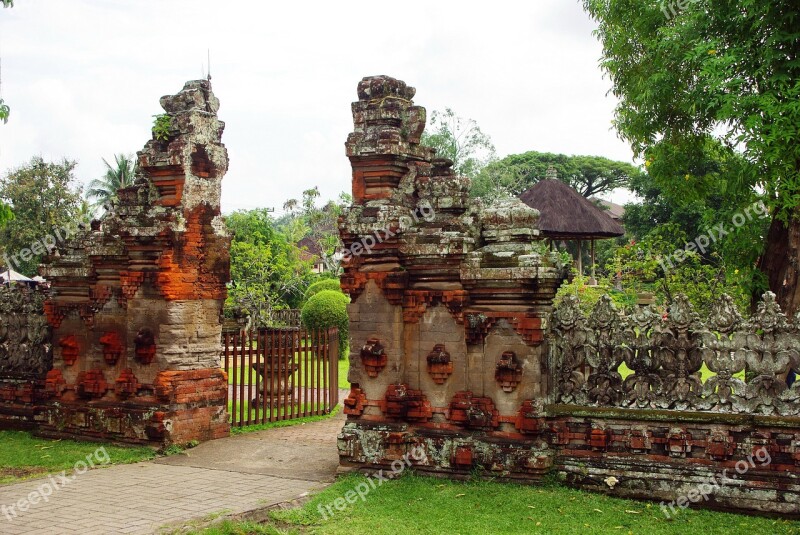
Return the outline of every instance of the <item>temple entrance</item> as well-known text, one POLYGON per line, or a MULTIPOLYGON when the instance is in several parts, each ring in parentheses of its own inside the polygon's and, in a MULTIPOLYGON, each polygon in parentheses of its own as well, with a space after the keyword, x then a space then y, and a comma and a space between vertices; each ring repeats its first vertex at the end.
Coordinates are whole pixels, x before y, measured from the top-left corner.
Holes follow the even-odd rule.
POLYGON ((247 332, 237 331, 223 333, 222 365, 228 376, 228 385, 226 395, 226 405, 233 428, 328 414, 339 404, 338 376, 339 338, 337 329, 310 331, 297 327, 267 327, 247 332))

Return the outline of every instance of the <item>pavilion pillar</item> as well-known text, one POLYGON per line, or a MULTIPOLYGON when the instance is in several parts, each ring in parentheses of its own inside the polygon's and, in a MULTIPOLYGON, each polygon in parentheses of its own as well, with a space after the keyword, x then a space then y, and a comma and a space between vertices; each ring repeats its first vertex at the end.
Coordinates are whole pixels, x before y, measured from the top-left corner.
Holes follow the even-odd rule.
POLYGON ((595 240, 593 237, 591 240, 590 256, 591 258, 591 276, 589 282, 590 285, 595 286, 597 285, 596 275, 595 268, 595 240))
POLYGON ((577 242, 577 256, 576 260, 577 270, 579 276, 583 276, 582 261, 582 240, 578 239, 577 242))

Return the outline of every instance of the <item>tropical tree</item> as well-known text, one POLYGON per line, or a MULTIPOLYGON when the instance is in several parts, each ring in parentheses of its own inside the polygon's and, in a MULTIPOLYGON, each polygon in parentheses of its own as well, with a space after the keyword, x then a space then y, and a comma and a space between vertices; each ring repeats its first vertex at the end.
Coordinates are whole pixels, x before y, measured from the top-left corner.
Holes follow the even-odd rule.
POLYGON ((337 200, 330 200, 320 207, 316 204, 320 194, 318 186, 304 191, 302 195, 302 200, 290 199, 285 202, 283 206, 287 213, 278 221, 278 226, 293 243, 307 242, 312 244, 313 252, 319 254, 326 265, 327 270, 338 276, 340 265, 340 259, 335 253, 341 246, 337 222, 346 207, 353 203, 350 195, 342 192, 337 200))
MULTIPOLYGON (((584 0, 584 7, 598 23, 597 33, 603 45, 602 67, 610 76, 613 94, 619 99, 615 123, 619 134, 631 144, 634 152, 656 165, 667 154, 690 154, 704 148, 710 136, 732 151, 740 152, 749 165, 742 166, 731 185, 764 193, 772 218, 764 252, 759 263, 785 312, 794 313, 800 303, 800 271, 796 267, 800 262, 800 108, 800 24, 794 0, 712 0, 680 3, 679 9, 665 11, 659 3, 636 0, 584 0)), ((684 191, 699 190, 706 186, 690 177, 679 184, 684 191)))
POLYGON ((632 177, 638 176, 642 171, 633 165, 598 156, 574 156, 530 151, 522 154, 512 155, 490 163, 482 169, 472 184, 471 192, 472 196, 492 200, 503 195, 517 196, 542 179, 546 178, 549 168, 555 171, 557 178, 587 197, 609 192, 617 188, 626 186, 632 177))
POLYGON ((422 135, 422 144, 432 147, 436 150, 436 157, 450 159, 453 163, 453 168, 458 175, 475 178, 483 167, 495 158, 495 148, 489 136, 483 133, 475 121, 458 116, 449 106, 443 111, 433 111, 431 115, 430 126, 422 135))
POLYGON ((273 311, 288 308, 298 308, 303 298, 304 292, 313 278, 310 263, 302 259, 299 250, 283 233, 276 229, 274 220, 266 209, 234 212, 226 217, 226 224, 234 235, 231 247, 231 281, 226 309, 229 314, 238 309, 260 324, 269 323, 273 311))
POLYGON ((42 244, 61 242, 75 232, 82 201, 81 190, 73 174, 76 162, 67 160, 57 163, 46 162, 40 157, 33 157, 29 163, 7 173, 0 181, 0 199, 9 204, 14 215, 0 230, 0 240, 7 263, 12 264, 14 268, 29 276, 35 275, 45 249, 42 244))
POLYGON ((113 166, 103 157, 103 162, 106 167, 106 171, 102 178, 92 180, 86 193, 87 197, 94 199, 95 206, 103 206, 117 201, 117 193, 119 189, 127 187, 133 184, 136 170, 136 166, 133 155, 115 154, 115 163, 113 166))

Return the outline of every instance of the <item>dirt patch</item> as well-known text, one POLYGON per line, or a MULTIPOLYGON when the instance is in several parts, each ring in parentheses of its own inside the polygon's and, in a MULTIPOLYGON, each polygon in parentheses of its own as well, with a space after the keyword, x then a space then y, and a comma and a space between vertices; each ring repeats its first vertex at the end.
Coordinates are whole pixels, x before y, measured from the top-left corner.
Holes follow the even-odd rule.
POLYGON ((0 484, 11 483, 21 480, 43 475, 47 473, 47 471, 40 467, 0 467, 0 484))

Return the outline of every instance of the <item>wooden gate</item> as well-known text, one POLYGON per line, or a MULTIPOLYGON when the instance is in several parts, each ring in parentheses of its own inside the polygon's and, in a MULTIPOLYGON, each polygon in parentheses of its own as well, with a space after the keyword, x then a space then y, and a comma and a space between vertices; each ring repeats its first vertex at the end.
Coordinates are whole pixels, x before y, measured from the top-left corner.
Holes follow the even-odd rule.
POLYGON ((248 333, 224 333, 224 368, 228 374, 227 404, 232 426, 239 427, 330 413, 339 402, 338 381, 338 329, 308 331, 295 327, 271 327, 248 333))

